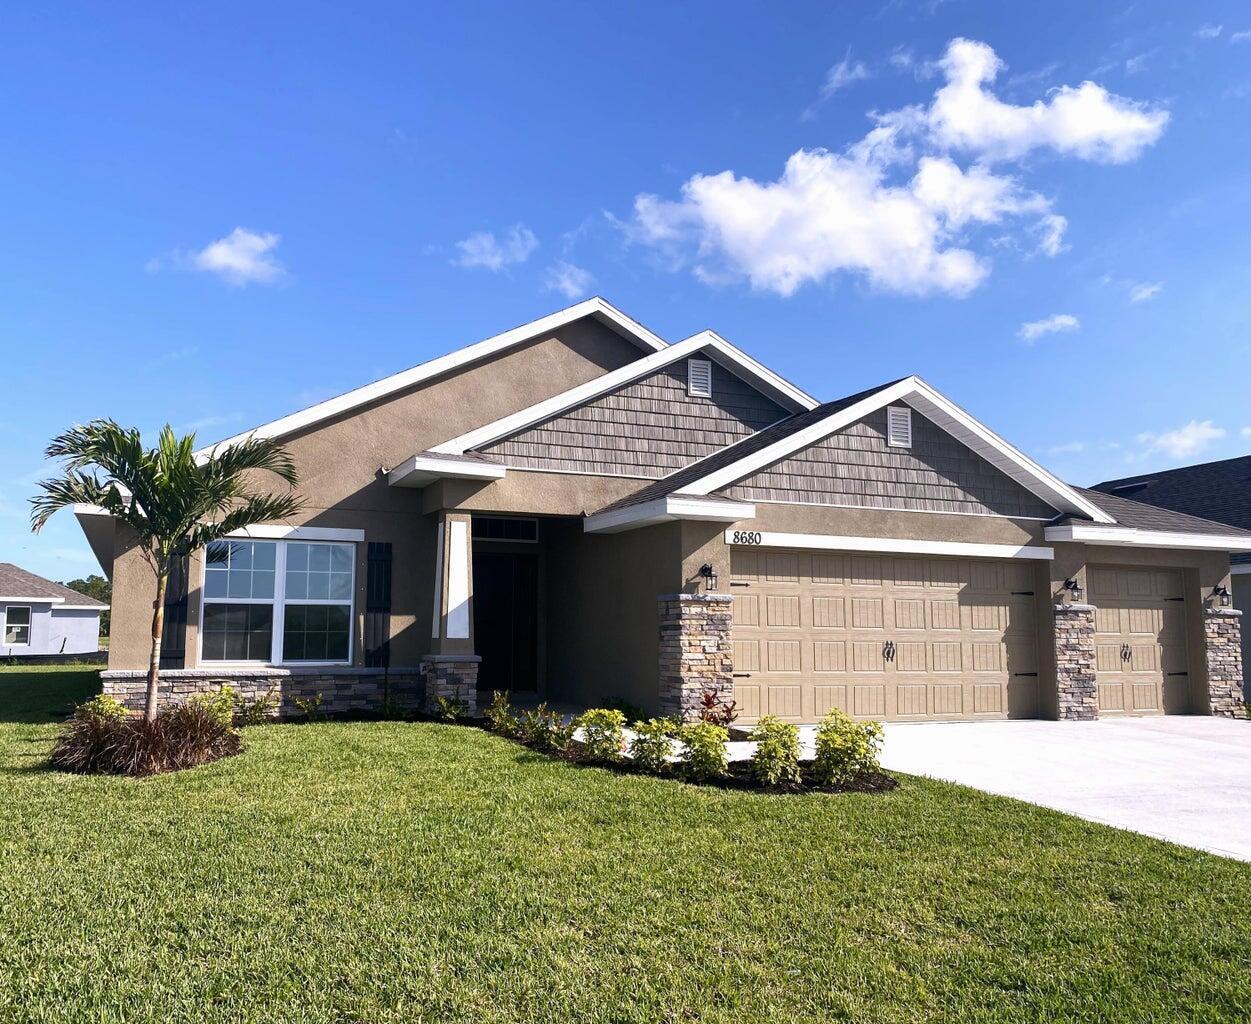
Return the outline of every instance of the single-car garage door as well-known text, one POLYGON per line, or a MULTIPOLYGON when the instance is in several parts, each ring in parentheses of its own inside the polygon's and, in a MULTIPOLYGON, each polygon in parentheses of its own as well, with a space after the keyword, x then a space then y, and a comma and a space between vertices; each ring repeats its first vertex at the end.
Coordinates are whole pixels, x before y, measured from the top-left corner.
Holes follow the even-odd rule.
POLYGON ((1038 676, 1035 568, 1031 562, 864 554, 780 549, 734 548, 730 557, 733 612, 734 696, 744 723, 769 713, 793 721, 814 722, 833 706, 860 717, 901 720, 1035 717, 1038 713, 1038 676))
POLYGON ((1181 574, 1179 570, 1090 567, 1088 583, 1091 601, 1095 606, 1096 680, 1100 715, 1184 713, 1189 709, 1189 682, 1185 628, 1185 606, 1181 574))

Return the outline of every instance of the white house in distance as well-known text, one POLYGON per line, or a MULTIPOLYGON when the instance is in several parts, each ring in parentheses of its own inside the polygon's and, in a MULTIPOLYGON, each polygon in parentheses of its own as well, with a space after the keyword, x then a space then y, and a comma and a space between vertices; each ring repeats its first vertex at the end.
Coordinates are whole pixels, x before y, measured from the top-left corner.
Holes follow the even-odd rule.
POLYGON ((100 615, 109 605, 26 571, 10 563, 0 562, 0 657, 75 655, 95 653, 99 648, 100 615))

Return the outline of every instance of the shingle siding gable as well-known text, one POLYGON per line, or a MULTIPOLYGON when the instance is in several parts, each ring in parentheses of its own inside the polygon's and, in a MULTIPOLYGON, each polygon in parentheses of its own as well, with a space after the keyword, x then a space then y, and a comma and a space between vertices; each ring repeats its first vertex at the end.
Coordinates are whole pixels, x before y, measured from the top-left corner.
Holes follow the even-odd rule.
POLYGON ((477 450, 516 468, 659 478, 758 431, 789 414, 781 406, 714 362, 711 399, 687 395, 685 360, 544 422, 477 450))
POLYGON ((761 470, 718 493, 736 499, 905 510, 1044 518, 1056 516, 1056 510, 914 410, 912 448, 889 447, 886 440, 887 411, 882 408, 807 449, 761 470))

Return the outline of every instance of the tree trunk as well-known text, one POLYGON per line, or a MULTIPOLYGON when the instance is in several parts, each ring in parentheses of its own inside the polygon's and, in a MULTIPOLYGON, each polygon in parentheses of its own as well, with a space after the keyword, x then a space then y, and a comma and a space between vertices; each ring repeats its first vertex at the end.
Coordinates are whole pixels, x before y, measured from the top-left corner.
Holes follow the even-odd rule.
POLYGON ((157 590, 152 618, 150 662, 147 679, 147 690, 144 717, 149 721, 155 719, 158 707, 159 673, 164 617, 164 606, 168 575, 168 568, 157 572, 157 590))

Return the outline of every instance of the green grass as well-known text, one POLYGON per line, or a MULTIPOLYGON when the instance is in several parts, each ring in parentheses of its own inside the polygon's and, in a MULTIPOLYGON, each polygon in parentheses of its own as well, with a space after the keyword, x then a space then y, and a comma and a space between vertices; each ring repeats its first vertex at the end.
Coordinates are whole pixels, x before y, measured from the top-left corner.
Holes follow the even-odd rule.
POLYGON ((1251 867, 952 786, 911 779, 887 795, 777 797, 710 789, 556 763, 475 729, 431 724, 335 723, 251 728, 244 755, 190 772, 144 780, 74 777, 42 769, 60 711, 93 692, 92 670, 0 671, 0 1021, 350 1022, 454 1021, 650 1022, 1246 1020, 1251 1014, 1251 867))

